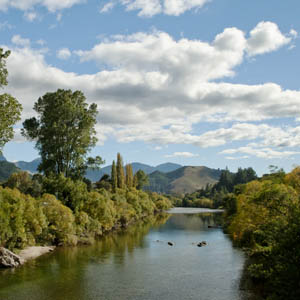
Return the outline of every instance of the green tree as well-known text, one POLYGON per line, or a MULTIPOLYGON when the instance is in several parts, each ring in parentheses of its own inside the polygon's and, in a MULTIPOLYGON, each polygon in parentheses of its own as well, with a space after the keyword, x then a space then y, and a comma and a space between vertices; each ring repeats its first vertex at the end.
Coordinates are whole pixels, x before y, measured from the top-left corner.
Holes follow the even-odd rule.
POLYGON ((75 91, 59 89, 55 92, 46 94, 38 99, 34 106, 34 110, 38 113, 38 118, 34 117, 26 120, 23 124, 22 134, 29 139, 36 140, 36 147, 40 153, 42 161, 38 168, 39 171, 44 172, 47 176, 52 173, 57 175, 63 173, 65 177, 79 178, 83 176, 89 163, 97 164, 100 162, 99 157, 91 161, 86 161, 87 154, 96 143, 97 140, 95 128, 97 112, 97 105, 93 103, 88 107, 84 94, 80 91, 75 91))
POLYGON ((90 157, 88 157, 86 162, 86 166, 91 169, 94 170, 98 170, 100 169, 100 165, 104 164, 106 162, 99 156, 94 157, 96 158, 90 157))
POLYGON ((32 180, 28 172, 24 171, 20 171, 22 172, 17 172, 12 174, 7 181, 5 185, 11 189, 16 188, 21 192, 25 194, 30 190, 33 184, 32 180))
POLYGON ((147 175, 144 171, 140 170, 139 171, 138 170, 134 176, 135 178, 134 177, 134 182, 136 183, 136 187, 139 191, 140 190, 145 186, 149 184, 149 179, 147 175))
MULTIPOLYGON (((13 126, 20 118, 22 107, 20 103, 16 99, 10 95, 6 93, 0 95, 0 155, 4 145, 13 138, 14 134, 13 130, 13 126)), ((7 80, 8 72, 6 66, 6 58, 10 55, 10 51, 5 51, 5 53, 1 47, 0 50, 0 88, 2 88, 8 84, 7 80)))
POLYGON ((125 185, 124 169, 123 165, 123 161, 122 157, 119 152, 117 155, 117 164, 116 168, 117 172, 117 184, 118 188, 119 188, 123 189, 125 185))
POLYGON ((133 172, 131 164, 127 164, 125 168, 126 170, 126 184, 128 188, 134 187, 133 186, 133 172))
POLYGON ((117 188, 117 173, 115 161, 113 161, 112 166, 111 173, 111 177, 112 189, 113 193, 115 193, 117 188))

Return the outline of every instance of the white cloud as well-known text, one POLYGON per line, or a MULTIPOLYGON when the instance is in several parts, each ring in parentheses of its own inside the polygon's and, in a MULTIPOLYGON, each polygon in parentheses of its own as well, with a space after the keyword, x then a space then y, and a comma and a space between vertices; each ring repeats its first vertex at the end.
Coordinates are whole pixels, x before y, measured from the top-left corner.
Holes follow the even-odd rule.
POLYGON ((225 158, 225 159, 230 160, 237 160, 246 159, 250 157, 248 156, 239 156, 235 157, 230 156, 226 157, 225 158))
POLYGON ((45 46, 47 43, 45 40, 41 39, 40 39, 36 41, 37 44, 41 46, 45 46))
POLYGON ((0 25, 0 31, 8 29, 9 30, 10 30, 14 27, 9 23, 7 22, 9 21, 3 21, 5 22, 1 22, 0 25))
POLYGON ((192 9, 198 9, 200 8, 209 1, 207 0, 164 0, 163 4, 164 10, 163 8, 164 14, 177 16, 184 13, 185 12, 192 9))
POLYGON ((63 14, 61 13, 57 13, 56 18, 57 21, 61 21, 63 14))
POLYGON ((162 12, 162 8, 161 1, 159 0, 120 0, 122 4, 126 6, 126 10, 130 11, 135 10, 139 10, 138 16, 142 16, 151 17, 162 12))
POLYGON ((189 152, 174 152, 174 153, 169 155, 165 155, 166 158, 179 157, 183 157, 187 158, 196 157, 200 155, 189 152))
POLYGON ((118 3, 124 6, 127 11, 133 11, 138 10, 138 16, 147 17, 152 17, 158 14, 163 14, 175 16, 181 15, 187 11, 192 9, 196 10, 202 7, 207 3, 212 0, 116 0, 114 1, 110 1, 105 4, 100 11, 102 13, 112 10, 114 6, 118 3))
POLYGON ((36 19, 38 18, 38 14, 34 11, 26 11, 25 10, 24 17, 27 21, 32 22, 36 19))
POLYGON ((298 32, 296 30, 292 29, 291 29, 289 33, 291 37, 292 35, 293 38, 297 38, 298 36, 298 32))
POLYGON ((71 51, 67 48, 63 48, 57 51, 57 57, 62 60, 68 60, 71 56, 72 55, 71 51))
POLYGON ((160 146, 155 146, 154 149, 156 151, 162 150, 164 148, 160 146))
MULTIPOLYGON (((290 43, 291 39, 280 32, 279 28, 278 28, 277 24, 270 22, 260 22, 250 33, 250 37, 248 40, 248 45, 247 50, 250 56, 267 53, 276 50, 284 45, 290 43)), ((292 30, 292 34, 296 33, 292 30)))
POLYGON ((14 35, 11 40, 13 44, 17 45, 18 46, 29 47, 30 45, 30 40, 25 38, 23 38, 19 35, 14 35))
POLYGON ((242 147, 235 149, 228 149, 221 152, 221 154, 234 154, 239 153, 246 154, 260 158, 267 159, 274 159, 274 158, 278 159, 285 158, 296 155, 296 154, 300 154, 300 152, 296 151, 277 151, 271 148, 255 148, 248 146, 244 146, 246 147, 242 147))
POLYGON ((107 2, 109 3, 104 4, 100 10, 101 13, 106 13, 112 10, 116 4, 115 2, 111 1, 107 2))
POLYGON ((42 6, 47 8, 50 12, 53 12, 72 7, 73 5, 86 2, 84 1, 86 0, 1 0, 0 3, 0 10, 5 11, 9 9, 10 8, 14 8, 25 11, 32 9, 38 6, 42 6))
POLYGON ((97 45, 89 51, 78 51, 77 53, 83 62, 93 60, 100 64, 108 64, 115 68, 132 71, 145 72, 159 75, 159 82, 164 77, 163 83, 180 81, 184 80, 190 85, 195 78, 199 82, 207 82, 207 81, 234 75, 233 68, 242 62, 245 44, 244 34, 236 28, 228 28, 221 34, 217 36, 215 41, 211 44, 195 40, 180 39, 179 41, 175 41, 171 36, 163 32, 154 32, 150 34, 139 33, 128 36, 119 36, 114 39, 105 41, 97 45), (229 42, 232 42, 235 46, 229 46, 229 42), (226 44, 226 40, 230 41, 226 44))
POLYGON ((191 144, 200 147, 213 147, 245 141, 259 144, 261 148, 283 150, 287 147, 300 147, 300 127, 291 128, 275 127, 260 123, 269 119, 286 118, 297 118, 300 114, 300 92, 296 90, 283 90, 279 85, 272 83, 256 85, 235 84, 222 82, 224 78, 234 75, 235 68, 243 62, 247 45, 243 32, 235 28, 227 28, 210 43, 196 40, 181 39, 177 41, 165 32, 139 33, 132 35, 114 37, 96 45, 90 51, 76 51, 82 61, 94 61, 101 66, 101 70, 94 74, 78 74, 64 71, 47 64, 43 52, 27 48, 14 48, 7 64, 9 71, 9 85, 7 90, 22 102, 24 109, 23 118, 31 115, 34 102, 44 93, 61 88, 83 90, 89 102, 96 102, 100 108, 98 133, 102 144, 108 135, 122 142, 141 141, 156 145, 177 144, 191 144), (217 129, 200 132, 195 127, 200 122, 211 122, 217 129), (230 121, 230 126, 223 124, 230 121))

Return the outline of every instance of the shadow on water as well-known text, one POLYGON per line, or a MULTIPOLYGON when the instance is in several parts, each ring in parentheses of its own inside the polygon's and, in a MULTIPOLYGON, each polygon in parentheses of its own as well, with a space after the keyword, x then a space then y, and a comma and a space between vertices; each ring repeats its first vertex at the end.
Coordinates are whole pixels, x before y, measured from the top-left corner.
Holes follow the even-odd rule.
POLYGON ((124 231, 115 232, 108 234, 92 245, 57 249, 54 253, 46 255, 15 270, 0 270, 0 300, 103 300, 112 300, 116 299, 129 300, 148 300, 152 299, 179 300, 185 299, 216 300, 244 300, 243 295, 238 286, 245 258, 241 251, 232 247, 231 242, 221 229, 213 228, 209 230, 208 226, 220 225, 222 221, 222 213, 201 213, 199 214, 166 214, 148 218, 131 226, 124 231), (205 239, 208 243, 207 247, 198 248, 194 243, 205 239), (168 246, 167 241, 173 241, 175 246, 168 246))

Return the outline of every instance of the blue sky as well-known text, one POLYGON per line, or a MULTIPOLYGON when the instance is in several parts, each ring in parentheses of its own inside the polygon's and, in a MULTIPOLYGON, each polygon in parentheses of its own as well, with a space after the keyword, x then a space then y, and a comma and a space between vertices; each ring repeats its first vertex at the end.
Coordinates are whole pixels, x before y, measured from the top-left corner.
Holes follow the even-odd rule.
MULTIPOLYGON (((299 37, 300 27, 300 1, 256 0, 251 1, 231 0, 120 0, 107 1, 87 0, 0 0, 0 23, 1 47, 11 49, 12 53, 8 60, 9 84, 6 90, 18 99, 23 105, 23 120, 33 115, 33 103, 43 94, 61 88, 84 91, 89 103, 96 102, 99 108, 97 131, 99 142, 91 154, 102 156, 109 165, 117 152, 121 152, 126 162, 137 161, 153 165, 169 161, 187 165, 203 165, 216 168, 228 167, 234 171, 238 167, 254 167, 259 174, 266 172, 271 164, 281 167, 288 171, 300 162, 300 93, 299 89, 300 67, 299 37)), ((33 143, 26 142, 20 135, 21 121, 16 127, 15 139, 4 147, 4 154, 8 160, 32 160, 38 156, 33 143)))

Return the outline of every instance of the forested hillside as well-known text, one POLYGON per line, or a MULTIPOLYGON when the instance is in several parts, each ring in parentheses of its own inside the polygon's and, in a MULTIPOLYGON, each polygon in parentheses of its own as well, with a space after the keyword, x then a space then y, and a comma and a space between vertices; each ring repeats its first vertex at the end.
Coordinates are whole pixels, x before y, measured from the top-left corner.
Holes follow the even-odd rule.
POLYGON ((159 172, 157 171, 149 175, 149 186, 144 187, 147 190, 168 194, 184 195, 186 193, 190 193, 195 191, 204 187, 208 184, 214 184, 218 181, 221 174, 221 170, 212 169, 202 166, 198 167, 194 166, 187 166, 178 169, 172 172, 166 173, 159 172))
POLYGON ((20 169, 15 166, 15 164, 2 160, 1 162, 0 160, 0 183, 6 180, 10 177, 10 175, 16 172, 20 171, 20 169))
POLYGON ((194 192, 186 194, 183 198, 181 202, 179 199, 176 203, 177 206, 192 207, 221 208, 225 206, 226 202, 226 196, 234 190, 239 184, 243 184, 256 179, 257 177, 256 172, 251 167, 246 169, 239 168, 236 173, 231 172, 227 169, 221 171, 220 173, 219 180, 214 184, 206 184, 206 186, 201 188, 194 192))

